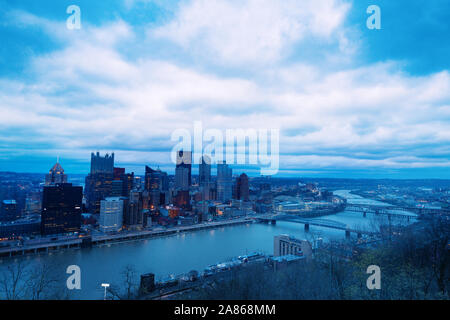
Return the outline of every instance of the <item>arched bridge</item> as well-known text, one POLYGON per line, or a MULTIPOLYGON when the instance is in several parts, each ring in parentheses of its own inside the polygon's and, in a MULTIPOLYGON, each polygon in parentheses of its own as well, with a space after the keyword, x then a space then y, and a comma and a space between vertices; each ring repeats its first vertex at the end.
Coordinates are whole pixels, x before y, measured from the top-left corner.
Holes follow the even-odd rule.
POLYGON ((303 224, 308 232, 310 226, 316 226, 334 229, 346 231, 346 236, 350 236, 350 233, 357 233, 359 237, 363 234, 370 235, 376 234, 370 231, 351 228, 345 224, 340 222, 326 219, 314 219, 302 218, 298 216, 294 215, 279 215, 275 214, 271 215, 260 216, 256 218, 257 221, 266 223, 270 223, 274 224, 278 221, 285 221, 295 223, 303 224))
POLYGON ((438 216, 444 215, 445 216, 450 216, 450 211, 446 209, 421 208, 417 207, 409 207, 389 206, 385 206, 362 204, 347 204, 345 211, 360 212, 365 214, 368 213, 372 213, 378 215, 386 215, 390 217, 401 218, 405 218, 409 220, 410 218, 414 218, 414 215, 408 214, 405 212, 413 213, 419 216, 425 217, 438 216), (405 213, 400 213, 404 211, 405 213))

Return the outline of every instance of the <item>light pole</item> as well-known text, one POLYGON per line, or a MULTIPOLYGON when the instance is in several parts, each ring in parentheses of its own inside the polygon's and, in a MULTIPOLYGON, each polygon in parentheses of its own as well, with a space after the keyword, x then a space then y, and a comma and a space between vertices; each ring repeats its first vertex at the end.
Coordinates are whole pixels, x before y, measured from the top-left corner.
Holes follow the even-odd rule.
POLYGON ((110 284, 106 283, 102 283, 101 286, 104 287, 104 300, 106 300, 106 298, 107 288, 110 287, 110 284))

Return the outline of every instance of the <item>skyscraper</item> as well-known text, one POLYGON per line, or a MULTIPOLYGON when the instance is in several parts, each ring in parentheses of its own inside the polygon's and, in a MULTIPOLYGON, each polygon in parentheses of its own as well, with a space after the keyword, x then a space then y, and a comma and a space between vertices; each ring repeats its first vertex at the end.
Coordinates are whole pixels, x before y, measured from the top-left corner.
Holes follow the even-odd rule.
POLYGON ((95 214, 100 212, 100 201, 113 194, 113 178, 112 174, 102 173, 96 173, 98 174, 88 175, 85 180, 85 189, 86 203, 88 211, 95 214))
POLYGON ((91 153, 91 167, 90 174, 104 173, 113 174, 114 172, 114 154, 113 152, 110 156, 107 152, 104 157, 101 156, 99 152, 95 153, 97 154, 91 153))
POLYGON ((217 199, 222 202, 226 202, 232 199, 232 170, 225 162, 221 162, 223 163, 218 163, 217 168, 217 199))
POLYGON ((113 197, 118 197, 122 196, 123 190, 123 181, 121 180, 115 180, 115 178, 112 182, 111 187, 111 191, 110 196, 113 197))
POLYGON ((130 230, 139 230, 146 226, 147 221, 146 220, 146 216, 143 211, 143 197, 142 192, 138 191, 131 191, 127 202, 124 211, 124 223, 126 227, 130 230))
POLYGON ((123 189, 122 192, 122 196, 127 197, 128 197, 132 189, 134 188, 135 184, 135 179, 134 172, 130 173, 125 173, 122 177, 122 185, 123 189))
POLYGON ((79 231, 81 225, 82 187, 74 186, 71 184, 58 184, 44 187, 43 196, 43 206, 41 216, 41 234, 44 235, 59 234, 79 231))
POLYGON ((164 175, 167 175, 159 169, 155 170, 147 166, 146 165, 145 172, 145 188, 146 190, 150 190, 154 189, 163 190, 165 186, 164 175))
POLYGON ((168 191, 168 178, 167 173, 163 172, 160 169, 154 170, 146 165, 145 174, 145 190, 148 191, 150 199, 150 207, 154 208, 162 204, 165 201, 162 201, 165 196, 165 192, 168 191))
POLYGON ((67 176, 68 175, 64 174, 64 170, 58 161, 50 170, 48 174, 46 175, 45 180, 45 185, 47 186, 56 184, 67 183, 67 176))
POLYGON ((165 192, 169 191, 169 180, 167 172, 161 172, 161 189, 164 193, 165 192))
POLYGON ((125 168, 121 168, 115 167, 113 168, 114 180, 121 180, 123 175, 125 174, 125 168))
POLYGON ((101 201, 100 218, 99 224, 101 232, 117 232, 122 228, 123 224, 124 201, 119 197, 111 197, 101 201))
POLYGON ((210 200, 211 196, 210 197, 211 183, 211 159, 206 155, 205 155, 201 157, 199 165, 199 179, 200 191, 202 195, 202 200, 210 200))
POLYGON ((237 178, 236 183, 236 199, 246 201, 250 200, 249 199, 249 183, 248 176, 244 173, 237 178))
POLYGON ((178 190, 173 198, 173 204, 178 207, 181 208, 188 210, 191 210, 190 197, 189 191, 187 190, 178 190))
POLYGON ((184 190, 189 190, 190 185, 189 182, 189 169, 183 166, 177 166, 175 172, 175 189, 177 190, 181 190, 186 191, 184 190))
POLYGON ((199 182, 200 186, 204 185, 208 185, 211 181, 211 159, 206 155, 205 155, 201 157, 199 165, 199 182))
POLYGON ((192 165, 192 151, 186 151, 180 150, 177 155, 177 161, 175 173, 175 190, 189 190, 192 180, 191 181, 192 165))
MULTIPOLYGON (((97 151, 97 154, 91 153, 91 171, 85 180, 85 192, 87 208, 92 213, 100 213, 100 201, 113 195, 114 167, 114 152, 112 155, 106 154, 103 158, 97 151)), ((119 186, 116 184, 116 193, 119 186)))

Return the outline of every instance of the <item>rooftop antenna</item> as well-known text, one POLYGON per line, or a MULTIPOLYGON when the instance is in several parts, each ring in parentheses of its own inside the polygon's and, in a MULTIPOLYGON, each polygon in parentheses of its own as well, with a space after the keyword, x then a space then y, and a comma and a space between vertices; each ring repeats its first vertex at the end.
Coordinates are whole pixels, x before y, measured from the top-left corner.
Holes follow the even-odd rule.
POLYGON ((57 163, 59 163, 59 154, 57 157, 57 163))

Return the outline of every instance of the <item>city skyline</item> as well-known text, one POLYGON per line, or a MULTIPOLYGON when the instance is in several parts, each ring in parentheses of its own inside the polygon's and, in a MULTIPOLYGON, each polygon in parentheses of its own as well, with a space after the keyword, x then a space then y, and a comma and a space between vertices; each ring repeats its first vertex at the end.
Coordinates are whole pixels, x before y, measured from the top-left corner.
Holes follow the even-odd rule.
MULTIPOLYGON (((0 171, 47 172, 48 162, 60 155, 66 172, 85 173, 89 155, 92 150, 110 151, 122 155, 117 164, 133 170, 151 164, 171 173, 170 151, 174 145, 169 136, 177 129, 192 130, 194 121, 202 121, 208 129, 226 130, 235 128, 280 129, 280 176, 342 177, 357 178, 450 178, 450 74, 450 46, 447 42, 449 13, 446 1, 416 4, 405 1, 379 1, 323 0, 310 2, 264 0, 262 7, 257 1, 204 1, 115 0, 104 4, 78 1, 81 12, 81 29, 71 30, 66 27, 68 3, 15 1, 1 0, 0 29, 5 44, 0 52, 0 112, 4 115, 0 121, 0 171), (381 9, 381 30, 367 29, 367 6, 377 4, 381 9)), ((251 177, 259 169, 250 167, 245 170, 251 177)))
MULTIPOLYGON (((426 179, 441 180, 449 180, 449 177, 438 172, 428 171, 425 176, 423 172, 405 171, 399 172, 393 169, 389 170, 384 170, 372 169, 372 171, 361 170, 361 173, 355 170, 350 174, 345 171, 333 170, 331 169, 326 171, 310 170, 295 171, 294 173, 284 173, 282 167, 279 174, 273 176, 280 178, 305 178, 356 179, 375 179, 409 180, 411 179, 422 180, 426 179)), ((71 175, 80 176, 85 176, 89 174, 90 170, 90 162, 89 158, 84 161, 69 159, 67 160, 48 157, 49 158, 39 158, 39 161, 34 162, 37 169, 30 168, 27 162, 19 163, 15 162, 11 170, 0 170, 0 172, 8 172, 28 174, 40 174, 44 175, 48 174, 49 168, 58 163, 62 166, 69 180, 71 175)), ((129 172, 133 172, 138 176, 145 177, 145 167, 150 166, 166 172, 171 176, 175 176, 176 172, 176 165, 171 163, 163 165, 150 161, 137 164, 135 163, 126 163, 120 160, 120 154, 115 166, 124 168, 129 172)), ((244 173, 251 177, 261 177, 260 167, 252 165, 230 165, 233 169, 233 177, 237 177, 244 173)), ((212 176, 217 176, 217 164, 211 164, 212 176)), ((192 169, 192 174, 198 177, 199 173, 198 165, 194 165, 192 169)), ((428 169, 433 171, 433 168, 428 169)))
POLYGON ((109 301, 108 306, 134 300, 144 303, 145 314, 166 314, 165 318, 285 318, 302 309, 302 300, 317 310, 316 301, 415 301, 450 300, 450 25, 450 0, 416 1, 394 0, 0 0, 0 302, 12 301, 109 301))

